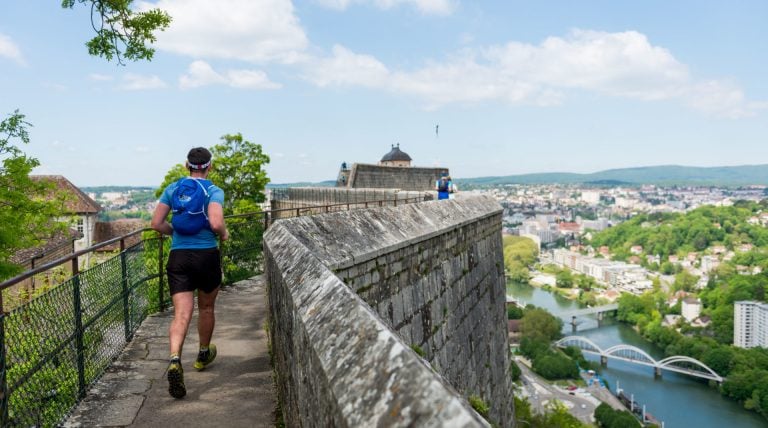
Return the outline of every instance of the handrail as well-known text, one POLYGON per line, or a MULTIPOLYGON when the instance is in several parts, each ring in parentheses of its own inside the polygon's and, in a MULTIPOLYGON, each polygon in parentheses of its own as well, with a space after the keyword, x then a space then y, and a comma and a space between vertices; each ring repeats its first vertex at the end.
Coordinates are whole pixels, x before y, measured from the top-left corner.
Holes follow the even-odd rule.
POLYGON ((17 276, 0 283, 0 291, 14 285, 39 273, 43 272, 79 257, 104 247, 131 237, 145 231, 150 231, 153 229, 147 228, 134 231, 122 236, 110 239, 110 240, 99 243, 87 248, 70 254, 25 272, 17 276))

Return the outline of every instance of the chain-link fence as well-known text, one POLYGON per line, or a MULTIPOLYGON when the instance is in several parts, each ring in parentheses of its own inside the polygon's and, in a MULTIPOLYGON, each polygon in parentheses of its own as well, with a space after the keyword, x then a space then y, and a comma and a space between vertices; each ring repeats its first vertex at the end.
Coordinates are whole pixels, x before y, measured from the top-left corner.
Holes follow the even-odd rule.
POLYGON ((119 354, 148 314, 159 310, 161 301, 168 301, 161 294, 158 255, 160 239, 156 237, 146 240, 91 268, 77 272, 77 258, 73 259, 74 276, 39 296, 5 314, 0 315, 3 345, 2 374, 5 378, 2 405, 2 426, 41 427, 56 425, 85 393, 86 387, 100 377, 108 366, 119 354))

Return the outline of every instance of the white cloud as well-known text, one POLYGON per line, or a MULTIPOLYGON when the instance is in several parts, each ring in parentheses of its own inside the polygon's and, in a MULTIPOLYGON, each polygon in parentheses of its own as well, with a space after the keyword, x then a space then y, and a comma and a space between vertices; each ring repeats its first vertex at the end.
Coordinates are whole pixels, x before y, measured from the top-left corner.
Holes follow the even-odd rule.
POLYGON ((100 74, 96 73, 92 73, 88 75, 89 79, 95 81, 111 81, 113 80, 113 76, 100 74))
POLYGON ((0 33, 0 58, 3 57, 10 59, 21 65, 26 65, 25 61, 20 50, 10 37, 0 33))
POLYGON ((280 84, 270 81, 267 75, 263 71, 257 70, 227 70, 223 74, 216 71, 205 61, 198 60, 191 63, 187 70, 187 74, 181 76, 179 80, 179 86, 183 89, 191 89, 204 86, 213 85, 224 85, 237 88, 250 89, 276 89, 281 87, 280 84))
POLYGON ((412 6, 422 13, 427 14, 447 15, 451 13, 456 9, 458 0, 316 0, 317 3, 330 8, 340 10, 344 10, 352 4, 372 4, 381 9, 389 9, 403 5, 407 5, 412 6))
POLYGON ((749 102, 737 85, 726 81, 695 79, 686 65, 681 63, 665 48, 652 45, 644 34, 633 31, 614 33, 574 30, 565 37, 549 37, 538 45, 515 42, 481 48, 464 48, 440 62, 432 61, 415 70, 391 70, 373 56, 355 53, 342 46, 334 46, 331 56, 311 61, 303 77, 319 86, 342 85, 376 88, 423 99, 429 109, 452 103, 468 104, 491 101, 499 101, 515 104, 554 105, 563 103, 571 90, 586 90, 606 95, 646 101, 673 100, 709 114, 725 117, 740 117, 752 114, 758 108, 765 108, 764 104, 749 102))
POLYGON ((52 82, 43 82, 42 85, 44 88, 57 92, 64 92, 68 90, 68 86, 65 85, 60 83, 52 82))
POLYGON ((121 84, 117 88, 128 91, 147 90, 160 89, 168 87, 166 83, 156 75, 147 76, 130 73, 127 73, 123 76, 121 84))
POLYGON ((292 63, 301 59, 308 42, 304 31, 300 24, 290 0, 161 0, 156 3, 141 2, 138 7, 143 10, 158 7, 168 12, 173 18, 172 24, 166 31, 159 33, 156 45, 159 49, 193 57, 207 59, 213 58, 236 59, 254 62, 271 62, 292 63))
POLYGON ((150 151, 149 147, 141 145, 136 147, 135 148, 135 152, 140 153, 146 153, 150 152, 150 151))
POLYGON ((305 74, 306 78, 321 87, 332 85, 352 85, 370 87, 386 87, 391 74, 385 65, 372 56, 357 54, 342 46, 336 45, 333 49, 333 56, 321 59, 311 65, 305 74))

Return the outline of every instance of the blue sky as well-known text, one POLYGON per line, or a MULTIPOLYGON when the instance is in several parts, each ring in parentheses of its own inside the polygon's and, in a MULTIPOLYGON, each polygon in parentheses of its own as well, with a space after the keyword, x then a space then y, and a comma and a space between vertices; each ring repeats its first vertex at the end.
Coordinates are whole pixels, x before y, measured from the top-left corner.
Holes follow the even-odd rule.
POLYGON ((266 171, 274 183, 335 179, 341 161, 375 163, 396 143, 420 166, 446 166, 459 178, 539 172, 591 172, 613 168, 670 164, 706 166, 768 163, 768 1, 651 0, 630 2, 604 1, 332 0, 164 0, 134 3, 137 8, 162 7, 174 17, 170 28, 159 36, 154 61, 119 65, 89 56, 83 44, 92 36, 88 8, 61 9, 56 2, 33 0, 0 1, 0 115, 19 109, 33 125, 30 144, 22 149, 42 162, 36 173, 64 175, 78 185, 159 185, 166 172, 194 146, 213 146, 223 134, 241 132, 248 140, 261 144, 272 160, 266 171))

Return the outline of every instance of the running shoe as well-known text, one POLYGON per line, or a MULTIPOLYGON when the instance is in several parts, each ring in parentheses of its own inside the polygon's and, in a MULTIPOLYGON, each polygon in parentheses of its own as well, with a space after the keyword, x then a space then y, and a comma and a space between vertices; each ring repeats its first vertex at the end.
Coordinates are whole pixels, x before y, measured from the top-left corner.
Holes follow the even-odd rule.
POLYGON ((171 396, 178 399, 183 398, 186 394, 186 390, 184 382, 183 369, 179 359, 173 359, 170 363, 167 372, 167 376, 169 384, 169 392, 171 396))
POLYGON ((200 371, 206 367, 213 362, 217 354, 216 346, 214 344, 210 344, 207 350, 201 350, 198 354, 197 358, 194 364, 194 368, 200 371))

